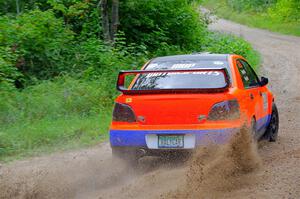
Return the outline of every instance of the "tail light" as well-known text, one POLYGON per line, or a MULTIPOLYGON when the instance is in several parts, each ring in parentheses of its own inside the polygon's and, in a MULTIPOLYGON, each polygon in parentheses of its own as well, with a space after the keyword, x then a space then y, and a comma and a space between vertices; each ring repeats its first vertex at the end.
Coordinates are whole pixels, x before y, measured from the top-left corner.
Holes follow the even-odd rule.
POLYGON ((240 116, 240 107, 238 102, 236 99, 232 99, 232 100, 225 101, 215 104, 211 109, 208 116, 208 120, 214 120, 212 121, 221 120, 234 120, 239 118, 240 116))
POLYGON ((132 109, 129 105, 118 103, 116 103, 113 112, 113 121, 124 122, 128 122, 133 123, 131 122, 136 122, 136 118, 134 113, 132 109))

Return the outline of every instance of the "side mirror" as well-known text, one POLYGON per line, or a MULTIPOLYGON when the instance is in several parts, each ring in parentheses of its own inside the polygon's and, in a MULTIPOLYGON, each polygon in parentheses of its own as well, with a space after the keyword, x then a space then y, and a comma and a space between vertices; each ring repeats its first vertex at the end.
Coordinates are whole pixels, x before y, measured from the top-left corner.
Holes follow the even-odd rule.
POLYGON ((268 78, 265 77, 261 77, 260 84, 262 86, 266 86, 269 82, 268 78))

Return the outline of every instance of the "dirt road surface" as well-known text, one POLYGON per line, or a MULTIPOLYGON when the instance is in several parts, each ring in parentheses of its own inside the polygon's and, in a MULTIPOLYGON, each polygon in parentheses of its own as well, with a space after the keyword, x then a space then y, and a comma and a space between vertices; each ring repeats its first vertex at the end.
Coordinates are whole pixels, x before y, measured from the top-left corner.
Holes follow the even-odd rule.
MULTIPOLYGON (((177 196, 175 191, 185 186, 189 167, 180 163, 180 161, 165 161, 158 159, 146 159, 141 162, 141 167, 138 171, 134 171, 120 162, 112 160, 111 151, 108 143, 104 143, 94 148, 56 154, 50 156, 38 157, 6 164, 0 165, 0 198, 99 198, 103 199, 110 198, 168 198, 177 196)), ((229 32, 245 38, 261 53, 263 60, 263 67, 261 73, 270 78, 270 87, 275 94, 281 117, 280 135, 278 143, 264 143, 259 146, 258 153, 261 159, 261 165, 258 170, 248 175, 249 183, 245 186, 237 186, 233 189, 227 190, 220 190, 224 192, 216 197, 209 191, 205 197, 200 196, 195 198, 300 198, 300 38, 281 35, 247 27, 224 20, 220 20, 209 27, 214 30, 229 32)), ((219 183, 218 179, 209 181, 211 183, 219 183)))

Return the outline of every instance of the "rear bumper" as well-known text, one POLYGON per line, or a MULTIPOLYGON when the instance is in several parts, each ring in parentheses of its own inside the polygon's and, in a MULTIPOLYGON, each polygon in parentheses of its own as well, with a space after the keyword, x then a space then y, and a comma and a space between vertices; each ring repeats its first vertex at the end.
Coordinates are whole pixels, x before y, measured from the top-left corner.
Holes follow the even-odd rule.
MULTIPOLYGON (((135 148, 154 149, 158 149, 158 135, 184 135, 184 149, 192 149, 198 146, 206 146, 210 144, 222 144, 227 143, 233 134, 239 131, 239 130, 245 123, 241 120, 235 123, 225 123, 203 124, 202 127, 204 129, 195 129, 198 127, 184 126, 172 126, 173 129, 168 129, 171 127, 165 126, 144 126, 142 130, 141 127, 137 125, 112 125, 110 132, 110 143, 112 147, 126 147, 135 148), (168 130, 160 130, 156 128, 164 129, 168 130), (211 128, 213 126, 216 128, 211 128)), ((265 116, 257 121, 257 131, 263 132, 268 125, 270 121, 270 115, 265 116)))
POLYGON ((158 144, 158 135, 184 135, 185 139, 185 145, 184 149, 192 149, 198 146, 205 146, 211 144, 223 144, 227 142, 233 134, 239 130, 239 128, 227 128, 225 129, 203 130, 110 130, 110 143, 112 147, 130 147, 137 148, 154 149, 158 149, 157 142, 158 144))

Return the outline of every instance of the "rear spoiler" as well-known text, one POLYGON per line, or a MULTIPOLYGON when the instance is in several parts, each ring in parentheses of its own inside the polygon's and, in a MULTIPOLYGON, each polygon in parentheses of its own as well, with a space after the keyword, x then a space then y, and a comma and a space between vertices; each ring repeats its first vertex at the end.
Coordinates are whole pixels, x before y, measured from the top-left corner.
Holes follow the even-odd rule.
MULTIPOLYGON (((118 76, 117 85, 117 90, 118 90, 124 94, 130 95, 139 94, 150 94, 171 93, 199 93, 208 92, 210 93, 223 92, 228 89, 230 85, 230 81, 227 69, 225 68, 202 68, 200 69, 189 69, 161 70, 134 70, 120 71, 118 76), (125 86, 125 79, 126 75, 136 75, 154 73, 175 73, 196 72, 217 72, 215 71, 223 73, 225 80, 226 85, 224 87, 218 88, 190 88, 168 89, 160 89, 142 90, 138 90, 126 89, 125 86)), ((135 81, 138 76, 137 75, 133 81, 135 81)))

